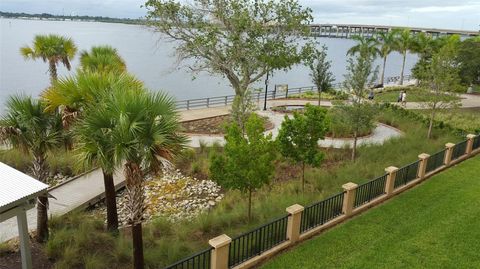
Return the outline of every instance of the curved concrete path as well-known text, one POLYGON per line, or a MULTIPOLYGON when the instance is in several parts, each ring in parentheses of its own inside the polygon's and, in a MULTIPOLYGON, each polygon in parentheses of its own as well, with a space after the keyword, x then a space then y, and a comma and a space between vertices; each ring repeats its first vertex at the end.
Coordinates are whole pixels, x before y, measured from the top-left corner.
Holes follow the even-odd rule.
MULTIPOLYGON (((392 138, 401 136, 402 132, 395 128, 382 124, 378 124, 370 136, 359 138, 357 142, 358 145, 373 144, 381 144, 385 141, 392 138)), ((223 145, 225 141, 222 135, 207 135, 187 134, 190 138, 189 147, 199 147, 201 142, 210 145, 216 143, 223 145)), ((269 111, 261 111, 256 114, 267 117, 274 125, 273 129, 265 132, 265 134, 271 133, 274 138, 278 135, 279 130, 286 114, 269 111)), ((322 147, 342 148, 348 146, 353 147, 353 139, 333 138, 325 138, 324 140, 320 140, 318 144, 322 147)), ((293 115, 289 115, 290 118, 293 115)))

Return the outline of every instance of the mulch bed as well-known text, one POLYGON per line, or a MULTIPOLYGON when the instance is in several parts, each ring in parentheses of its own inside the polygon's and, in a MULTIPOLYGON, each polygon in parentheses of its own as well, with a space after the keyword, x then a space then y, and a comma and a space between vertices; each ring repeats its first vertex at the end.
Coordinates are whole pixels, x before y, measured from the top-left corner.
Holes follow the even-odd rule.
MULTIPOLYGON (((48 258, 44 252, 42 246, 35 242, 31 242, 32 264, 32 268, 39 269, 48 269, 55 268, 53 264, 48 258)), ((22 269, 21 260, 21 255, 20 251, 14 251, 16 252, 0 253, 0 269, 22 269)))
MULTIPOLYGON (((224 116, 219 116, 197 120, 184 122, 180 123, 185 133, 197 134, 220 135, 224 134, 224 126, 231 120, 230 115, 222 115, 224 116)), ((264 118, 265 122, 264 126, 265 130, 270 130, 274 128, 274 124, 267 119, 269 118, 264 118)))

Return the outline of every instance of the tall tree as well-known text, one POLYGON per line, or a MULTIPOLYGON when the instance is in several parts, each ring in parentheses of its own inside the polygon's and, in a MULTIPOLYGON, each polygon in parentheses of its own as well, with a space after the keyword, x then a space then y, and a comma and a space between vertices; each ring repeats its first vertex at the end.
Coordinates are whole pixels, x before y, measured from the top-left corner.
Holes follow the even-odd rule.
POLYGON ((113 176, 115 165, 113 154, 109 147, 109 140, 112 138, 106 133, 99 135, 96 124, 100 124, 97 122, 86 121, 80 128, 74 128, 71 130, 70 126, 75 126, 75 122, 84 115, 84 111, 90 107, 94 107, 102 103, 106 95, 115 92, 125 92, 129 91, 138 92, 144 91, 142 83, 132 76, 126 73, 96 73, 79 71, 77 75, 65 78, 61 78, 50 88, 45 91, 42 96, 46 102, 48 111, 56 111, 59 109, 62 115, 62 122, 65 129, 73 134, 76 145, 75 149, 76 155, 81 163, 86 165, 87 167, 98 166, 102 169, 105 191, 105 201, 107 212, 107 229, 114 233, 118 233, 118 217, 116 201, 116 194, 113 176))
POLYGON ((226 142, 223 155, 214 155, 212 158, 210 168, 212 178, 224 187, 248 192, 248 219, 251 220, 252 196, 253 192, 268 183, 274 172, 275 146, 272 140, 271 134, 266 136, 263 134, 264 130, 263 121, 255 114, 251 114, 246 123, 246 135, 242 134, 242 131, 238 125, 234 123, 227 127, 226 142))
POLYGON ((82 51, 80 55, 80 62, 82 71, 98 72, 102 73, 115 72, 121 73, 126 71, 126 66, 125 62, 122 58, 118 53, 117 49, 110 46, 95 46, 91 48, 90 52, 86 51, 82 51))
POLYGON ((163 93, 157 93, 126 91, 115 91, 100 104, 90 107, 79 123, 79 128, 85 128, 92 131, 84 132, 91 135, 83 138, 85 147, 96 148, 100 143, 105 145, 101 150, 106 150, 112 154, 116 166, 123 166, 123 170, 126 180, 126 209, 128 223, 131 227, 133 244, 134 269, 144 269, 142 229, 142 223, 144 216, 144 177, 148 174, 154 175, 160 173, 165 164, 178 155, 186 142, 186 137, 177 133, 180 128, 174 100, 163 93), (94 130, 91 126, 97 126, 96 132, 92 134, 94 130), (110 137, 105 140, 104 136, 110 137))
POLYGON ((476 39, 472 38, 467 39, 461 42, 459 46, 457 59, 458 64, 459 62, 460 74, 462 81, 465 85, 476 84, 480 84, 480 38, 477 37, 476 39))
POLYGON ((404 79, 404 71, 406 62, 406 58, 408 51, 410 51, 414 45, 414 38, 411 33, 410 29, 406 28, 406 29, 401 30, 397 37, 395 48, 395 50, 402 54, 403 59, 402 60, 402 65, 400 77, 400 85, 403 85, 404 79))
POLYGON ((62 63, 69 71, 71 68, 70 60, 71 61, 77 52, 77 48, 72 39, 52 34, 47 35, 36 35, 34 39, 32 47, 25 46, 20 49, 20 53, 24 56, 25 59, 31 59, 35 60, 41 58, 44 62, 48 62, 50 75, 52 85, 57 79, 57 64, 62 63))
POLYGON ((292 65, 300 63, 312 55, 314 48, 313 42, 308 41, 309 31, 308 24, 312 22, 312 9, 302 7, 297 0, 278 1, 274 0, 194 0, 189 2, 166 0, 149 0, 144 4, 148 11, 147 16, 148 22, 167 38, 178 43, 176 50, 180 60, 193 59, 193 63, 189 65, 191 71, 196 72, 204 71, 227 78, 235 92, 237 99, 244 97, 247 90, 269 72, 276 70, 289 69, 292 65), (298 42, 303 40, 307 42, 298 42))
POLYGON ((372 84, 376 79, 378 71, 378 65, 375 69, 373 62, 373 58, 369 57, 365 57, 358 55, 357 57, 348 59, 347 70, 347 74, 345 75, 344 88, 352 93, 352 103, 350 108, 345 106, 344 110, 348 110, 346 114, 351 124, 353 130, 354 140, 352 151, 352 160, 355 160, 358 138, 358 133, 360 129, 369 124, 369 122, 373 121, 373 114, 369 113, 363 104, 363 99, 365 96, 368 85, 372 84))
MULTIPOLYGON (((62 140, 61 125, 60 118, 54 113, 45 112, 45 104, 38 100, 23 96, 11 96, 8 100, 6 106, 6 113, 0 121, 0 141, 9 143, 15 148, 19 148, 32 157, 32 175, 38 180, 47 184, 49 170, 47 162, 47 152, 59 144, 62 140)), ((36 241, 42 243, 48 239, 48 216, 47 212, 48 206, 48 197, 46 194, 39 197, 37 201, 37 230, 36 241)))
POLYGON ((384 83, 385 72, 387 59, 390 53, 394 51, 397 38, 398 33, 399 35, 399 30, 397 29, 393 29, 387 32, 381 32, 378 34, 378 38, 377 45, 379 53, 383 60, 382 71, 381 70, 380 81, 379 85, 383 85, 384 83))
POLYGON ((302 191, 305 187, 305 165, 310 165, 318 168, 324 156, 320 150, 318 144, 319 140, 324 138, 324 136, 328 130, 329 124, 326 116, 327 112, 324 108, 307 104, 305 108, 305 113, 302 114, 295 111, 293 118, 286 116, 282 124, 277 138, 280 150, 283 156, 301 165, 302 169, 302 191))
POLYGON ((376 38, 356 35, 357 36, 352 36, 352 39, 356 41, 358 43, 356 45, 352 47, 347 51, 347 55, 353 55, 351 56, 358 54, 363 57, 369 57, 374 58, 378 56, 380 52, 377 46, 378 46, 378 42, 376 38))
POLYGON ((459 69, 456 60, 457 51, 456 42, 447 42, 438 52, 433 55, 431 62, 425 72, 425 80, 421 83, 429 90, 425 94, 425 99, 423 103, 430 110, 429 125, 427 136, 427 138, 431 138, 433 125, 435 119, 436 113, 439 109, 443 109, 453 107, 458 104, 457 92, 461 90, 460 84, 461 80, 459 74, 459 69))
POLYGON ((318 50, 312 60, 308 64, 311 71, 310 75, 312 82, 316 85, 318 94, 318 105, 321 106, 321 93, 330 90, 335 79, 333 74, 331 70, 331 61, 327 60, 327 47, 323 46, 321 50, 318 50))

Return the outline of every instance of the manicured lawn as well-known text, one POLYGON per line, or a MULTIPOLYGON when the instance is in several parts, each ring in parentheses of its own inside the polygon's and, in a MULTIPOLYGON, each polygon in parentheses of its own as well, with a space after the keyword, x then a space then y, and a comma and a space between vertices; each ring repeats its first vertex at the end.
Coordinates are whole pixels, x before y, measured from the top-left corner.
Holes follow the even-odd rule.
POLYGON ((421 185, 404 193, 380 206, 336 227, 313 239, 309 240, 286 253, 282 254, 265 264, 262 268, 407 268, 480 268, 480 188, 480 176, 478 172, 480 165, 480 156, 467 161, 428 180, 421 185))

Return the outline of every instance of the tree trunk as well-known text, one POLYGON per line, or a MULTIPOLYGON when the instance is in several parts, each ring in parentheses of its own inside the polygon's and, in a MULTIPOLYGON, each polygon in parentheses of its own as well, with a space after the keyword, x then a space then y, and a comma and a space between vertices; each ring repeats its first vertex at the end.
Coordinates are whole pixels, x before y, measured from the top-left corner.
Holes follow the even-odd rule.
POLYGON ((355 161, 356 157, 357 140, 358 139, 357 136, 357 131, 355 131, 354 134, 354 141, 352 151, 352 161, 355 161))
POLYGON ((250 223, 251 219, 251 215, 252 199, 252 191, 250 187, 248 190, 249 194, 248 201, 248 220, 250 223))
POLYGON ((322 90, 320 88, 318 91, 318 106, 321 106, 321 94, 322 90))
POLYGON ((37 198, 37 228, 36 241, 39 243, 43 243, 47 241, 49 232, 48 231, 48 196, 44 195, 41 196, 37 198))
POLYGON ((406 54, 408 53, 404 52, 403 55, 403 59, 401 72, 400 79, 400 85, 403 85, 404 79, 404 72, 406 60, 406 54))
MULTIPOLYGON (((44 195, 37 198, 37 232, 36 241, 40 243, 45 242, 48 238, 48 196, 44 195)), ((32 163, 33 167, 32 166, 33 177, 42 182, 47 184, 48 170, 48 166, 46 162, 46 157, 45 153, 41 152, 41 153, 34 154, 34 159, 32 163)))
POLYGON ((107 210, 107 230, 115 234, 118 234, 118 215, 116 201, 116 194, 114 182, 112 173, 107 173, 102 169, 103 174, 105 191, 105 202, 107 210))
POLYGON ((49 60, 49 71, 51 79, 51 85, 53 86, 54 83, 57 79, 57 70, 55 61, 51 60, 49 60))
POLYGON ((132 227, 132 237, 134 249, 133 248, 134 262, 134 269, 143 269, 144 262, 141 226, 143 219, 145 204, 145 198, 143 184, 143 173, 139 164, 128 160, 124 166, 124 170, 126 181, 126 187, 125 194, 127 199, 125 204, 127 211, 127 216, 128 222, 132 227))
POLYGON ((139 223, 132 225, 131 229, 132 233, 133 247, 133 251, 134 269, 143 269, 144 267, 143 245, 142 224, 143 223, 139 223))
POLYGON ((303 160, 302 165, 302 192, 304 192, 305 188, 305 163, 303 160))
POLYGON ((434 119, 435 117, 435 113, 436 109, 435 108, 435 104, 434 107, 433 107, 430 119, 428 132, 427 135, 427 139, 430 139, 431 137, 433 126, 434 119))
POLYGON ((383 60, 383 64, 382 71, 380 79, 380 83, 383 87, 384 82, 385 70, 386 66, 387 56, 384 56, 383 60))

